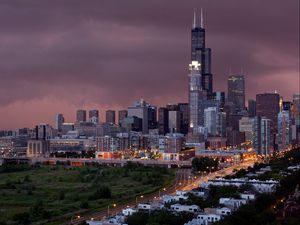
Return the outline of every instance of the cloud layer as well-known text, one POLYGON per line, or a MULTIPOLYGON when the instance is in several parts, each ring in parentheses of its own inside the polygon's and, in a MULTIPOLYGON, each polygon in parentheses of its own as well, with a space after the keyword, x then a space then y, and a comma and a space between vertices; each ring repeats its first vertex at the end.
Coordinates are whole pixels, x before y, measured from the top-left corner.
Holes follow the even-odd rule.
POLYGON ((264 0, 236 0, 192 1, 170 0, 162 2, 158 0, 145 1, 135 0, 118 1, 114 0, 101 1, 91 0, 87 1, 75 0, 29 1, 3 0, 0 5, 0 129, 31 126, 39 122, 53 122, 55 112, 64 113, 68 120, 73 120, 76 108, 97 108, 101 111, 110 108, 120 109, 125 108, 138 98, 143 98, 154 105, 162 105, 172 102, 187 101, 187 67, 190 57, 190 33, 193 9, 203 8, 205 21, 207 46, 212 48, 214 83, 214 90, 226 90, 229 72, 238 73, 242 70, 246 75, 247 98, 254 98, 256 93, 271 92, 276 90, 286 99, 290 99, 292 94, 299 91, 299 0, 264 0))

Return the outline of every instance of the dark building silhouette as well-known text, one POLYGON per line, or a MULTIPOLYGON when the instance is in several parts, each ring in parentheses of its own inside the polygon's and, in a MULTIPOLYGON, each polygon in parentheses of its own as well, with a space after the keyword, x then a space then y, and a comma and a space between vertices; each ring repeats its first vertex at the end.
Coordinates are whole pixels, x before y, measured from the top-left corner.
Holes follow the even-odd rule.
POLYGON ((249 99, 248 102, 248 113, 249 117, 255 117, 256 115, 256 101, 252 99, 249 99))
POLYGON ((212 100, 219 101, 219 104, 220 110, 224 110, 225 102, 225 92, 221 92, 219 91, 217 92, 213 92, 212 96, 212 100))
POLYGON ((193 26, 191 32, 191 61, 198 61, 201 65, 200 72, 201 76, 201 80, 203 89, 207 91, 207 95, 210 96, 212 95, 213 86, 213 80, 211 72, 211 50, 210 48, 206 48, 205 41, 205 31, 203 23, 202 9, 201 11, 201 23, 199 27, 197 24, 196 17, 196 13, 194 13, 194 19, 193 26))
POLYGON ((242 75, 232 75, 228 77, 228 101, 233 103, 235 107, 236 112, 241 111, 245 109, 245 83, 244 76, 242 75))
POLYGON ((271 120, 271 132, 274 136, 275 133, 277 133, 277 121, 278 113, 280 112, 279 101, 280 103, 280 98, 279 94, 275 93, 266 93, 262 94, 257 94, 256 97, 256 115, 260 117, 266 117, 266 118, 271 120))
POLYGON ((107 110, 106 113, 106 123, 111 123, 115 124, 116 120, 115 115, 115 111, 113 110, 107 110))
POLYGON ((119 125, 121 125, 123 120, 127 117, 128 113, 127 110, 119 110, 118 113, 118 119, 119 125))
POLYGON ((169 121, 168 114, 168 109, 164 107, 162 107, 158 109, 158 124, 159 134, 162 135, 166 135, 164 134, 168 133, 168 119, 169 121))
POLYGON ((180 114, 181 119, 180 120, 180 133, 185 134, 189 133, 188 132, 189 122, 189 107, 188 103, 180 103, 179 102, 178 107, 180 114))
POLYGON ((86 122, 86 110, 79 109, 81 110, 77 110, 76 115, 76 122, 80 123, 81 122, 86 122))

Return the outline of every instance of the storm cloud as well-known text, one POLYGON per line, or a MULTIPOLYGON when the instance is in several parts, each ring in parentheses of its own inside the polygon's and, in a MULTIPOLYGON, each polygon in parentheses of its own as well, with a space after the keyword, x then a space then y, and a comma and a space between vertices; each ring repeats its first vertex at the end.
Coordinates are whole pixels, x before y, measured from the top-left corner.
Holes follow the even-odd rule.
POLYGON ((206 46, 212 48, 212 66, 215 91, 227 90, 227 78, 230 73, 245 73, 247 98, 255 98, 255 93, 272 92, 277 90, 286 100, 290 99, 293 93, 299 92, 299 0, 232 0, 196 1, 168 0, 164 1, 156 0, 147 1, 135 0, 99 0, 53 0, 49 1, 39 0, 2 0, 0 4, 0 128, 12 128, 33 125, 40 122, 53 123, 54 113, 59 112, 65 114, 68 120, 73 120, 76 108, 98 108, 102 114, 107 108, 120 109, 125 108, 137 99, 143 98, 152 104, 160 106, 170 103, 187 101, 187 68, 190 58, 190 34, 193 10, 203 8, 206 33, 206 46))

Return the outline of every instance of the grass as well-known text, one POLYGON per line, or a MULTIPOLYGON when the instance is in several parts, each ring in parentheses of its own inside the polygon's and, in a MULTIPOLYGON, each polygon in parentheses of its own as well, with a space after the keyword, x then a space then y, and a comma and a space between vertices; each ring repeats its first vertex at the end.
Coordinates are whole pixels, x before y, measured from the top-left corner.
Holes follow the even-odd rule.
POLYGON ((16 172, 12 169, 8 170, 0 170, 0 224, 27 224, 32 223, 39 224, 43 223, 48 224, 55 224, 55 218, 61 221, 70 217, 63 219, 63 215, 67 214, 71 215, 78 212, 84 213, 97 211, 106 208, 108 204, 123 202, 133 199, 138 195, 154 192, 159 188, 171 183, 174 178, 174 172, 165 168, 154 168, 139 166, 111 167, 98 166, 80 167, 73 167, 61 165, 52 166, 46 165, 35 167, 29 167, 16 172), (106 188, 111 192, 111 196, 101 195, 94 194, 100 188, 106 188), (29 222, 25 217, 29 217, 29 222))

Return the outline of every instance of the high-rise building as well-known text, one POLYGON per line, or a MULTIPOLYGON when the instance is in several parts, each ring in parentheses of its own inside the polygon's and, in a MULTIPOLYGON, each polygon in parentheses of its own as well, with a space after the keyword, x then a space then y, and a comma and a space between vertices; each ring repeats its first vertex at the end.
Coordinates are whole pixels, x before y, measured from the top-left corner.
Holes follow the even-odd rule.
POLYGON ((225 92, 221 92, 220 91, 216 92, 213 92, 212 96, 212 100, 219 101, 220 109, 221 111, 221 109, 223 110, 225 103, 225 92))
POLYGON ((248 102, 248 113, 249 117, 255 117, 256 115, 256 101, 252 99, 249 99, 248 102))
POLYGON ((226 137, 226 114, 225 112, 221 112, 221 110, 218 114, 218 118, 217 131, 218 136, 225 137, 226 137))
POLYGON ((197 61, 192 61, 192 62, 189 66, 189 72, 190 70, 189 77, 189 115, 190 119, 189 120, 189 127, 191 132, 193 132, 196 127, 196 130, 198 126, 202 125, 202 121, 200 109, 201 105, 200 105, 202 100, 206 99, 206 91, 204 91, 202 87, 201 64, 197 61))
POLYGON ((276 132, 277 134, 277 118, 279 111, 280 113, 279 101, 280 103, 280 98, 279 94, 275 93, 265 93, 263 94, 257 94, 256 97, 256 115, 262 117, 266 117, 266 118, 271 120, 271 130, 273 136, 276 132))
POLYGON ((169 121, 168 119, 169 131, 171 133, 180 133, 181 129, 180 124, 181 126, 181 113, 178 111, 169 111, 168 113, 168 117, 169 121))
POLYGON ((278 115, 278 147, 280 151, 282 150, 286 150, 291 141, 291 133, 290 115, 289 111, 281 111, 278 115))
POLYGON ((79 109, 81 110, 77 110, 76 115, 76 122, 80 123, 81 122, 86 122, 86 110, 79 109))
POLYGON ((239 130, 240 132, 244 132, 245 134, 245 141, 252 141, 253 137, 253 128, 254 118, 252 117, 242 117, 239 121, 239 130))
POLYGON ((89 122, 91 122, 95 124, 98 124, 99 122, 99 111, 95 109, 94 110, 90 110, 89 113, 89 122))
POLYGON ((274 146, 273 143, 273 137, 271 131, 271 120, 264 117, 256 116, 253 121, 253 147, 259 155, 268 155, 273 153, 274 146))
POLYGON ((271 132, 271 120, 266 118, 262 118, 261 121, 261 153, 265 155, 272 154, 273 148, 273 138, 271 132))
POLYGON ((299 131, 300 133, 300 93, 298 94, 294 94, 293 97, 293 115, 295 119, 295 123, 296 125, 299 129, 298 133, 299 131))
POLYGON ((118 117, 119 125, 121 125, 123 120, 126 118, 128 113, 127 110, 119 110, 118 113, 118 117))
POLYGON ((197 24, 196 14, 194 11, 194 17, 193 26, 191 32, 191 61, 197 61, 200 65, 201 83, 204 90, 206 90, 208 96, 212 95, 213 86, 212 88, 213 81, 212 83, 211 64, 211 50, 210 48, 206 48, 205 41, 205 31, 203 23, 203 19, 202 10, 201 11, 201 22, 199 27, 197 24))
POLYGON ((169 103, 166 105, 166 109, 169 111, 178 111, 179 109, 178 104, 169 103))
POLYGON ((292 102, 288 101, 283 101, 282 104, 282 111, 289 111, 290 112, 292 108, 292 102))
POLYGON ((158 124, 159 134, 162 135, 166 135, 164 134, 168 133, 168 126, 169 128, 168 121, 169 121, 168 116, 168 109, 163 107, 162 107, 158 109, 158 124))
POLYGON ((210 135, 215 136, 217 133, 217 126, 218 120, 217 116, 218 116, 217 108, 215 107, 209 107, 205 109, 204 110, 204 126, 207 127, 208 133, 210 135))
POLYGON ((189 122, 189 107, 188 103, 179 103, 178 106, 180 112, 181 120, 181 126, 180 124, 181 129, 180 133, 185 134, 189 133, 188 132, 189 122))
POLYGON ((237 112, 245 109, 245 83, 244 76, 242 75, 230 75, 228 79, 228 101, 233 103, 237 112))
POLYGON ((157 108, 158 107, 154 106, 148 104, 147 106, 148 114, 148 128, 151 129, 156 129, 157 127, 157 108))
POLYGON ((106 123, 111 123, 115 124, 116 120, 115 111, 113 110, 107 110, 106 113, 106 123))
POLYGON ((55 121, 55 129, 58 129, 56 130, 61 131, 62 125, 65 121, 63 114, 56 114, 55 121))
POLYGON ((149 129, 155 129, 157 126, 157 118, 156 113, 157 115, 157 110, 155 106, 152 106, 144 101, 143 99, 140 100, 135 102, 133 106, 128 107, 128 117, 133 116, 135 116, 141 119, 142 119, 143 125, 143 133, 146 134, 148 133, 149 129))

